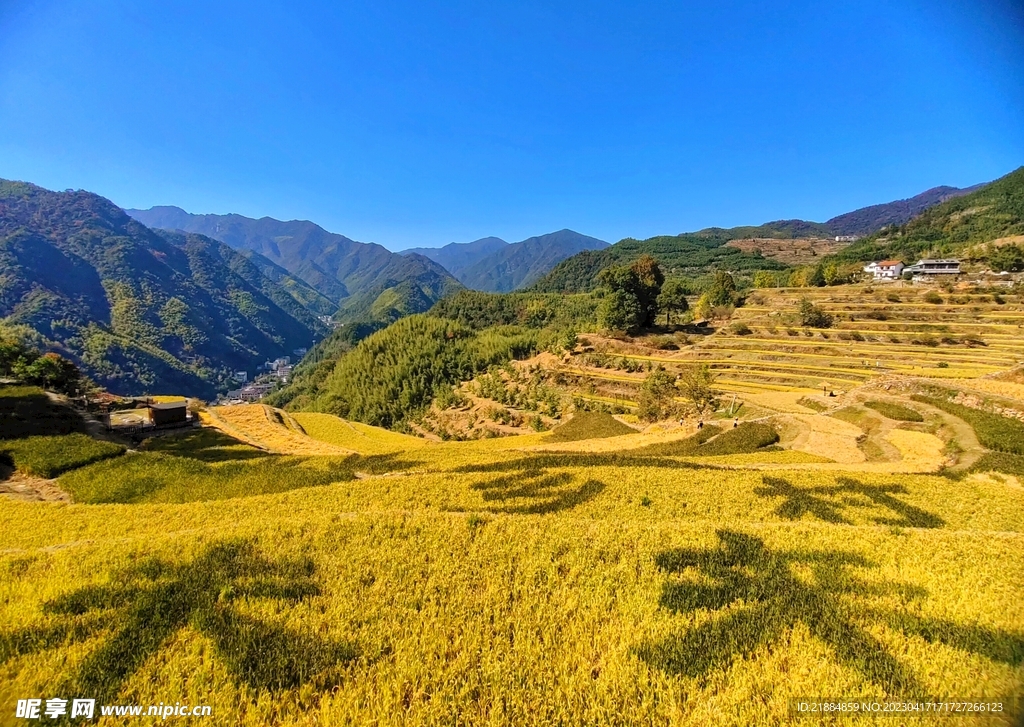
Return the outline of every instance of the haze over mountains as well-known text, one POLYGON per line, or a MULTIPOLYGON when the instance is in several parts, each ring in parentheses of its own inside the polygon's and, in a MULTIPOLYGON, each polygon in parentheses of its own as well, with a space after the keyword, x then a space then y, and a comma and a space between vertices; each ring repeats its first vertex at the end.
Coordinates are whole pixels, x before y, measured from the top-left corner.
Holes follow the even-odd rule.
POLYGON ((404 255, 417 254, 426 256, 442 265, 466 287, 486 292, 508 292, 531 285, 561 261, 585 250, 596 250, 608 247, 609 243, 566 229, 530 238, 517 243, 507 243, 499 238, 489 237, 469 243, 452 243, 441 248, 416 248, 404 251, 404 255))

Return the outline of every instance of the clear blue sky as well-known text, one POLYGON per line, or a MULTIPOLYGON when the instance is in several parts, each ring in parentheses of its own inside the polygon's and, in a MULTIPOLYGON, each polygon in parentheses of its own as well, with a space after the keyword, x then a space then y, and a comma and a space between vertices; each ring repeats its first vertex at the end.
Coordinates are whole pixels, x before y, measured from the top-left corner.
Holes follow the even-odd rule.
POLYGON ((23 179, 51 188, 84 188, 128 207, 174 204, 191 211, 312 219, 330 230, 397 249, 498 235, 510 241, 566 227, 610 241, 785 218, 823 219, 868 204, 906 197, 940 184, 963 186, 996 178, 1024 164, 1024 11, 1015 0, 896 0, 644 2, 429 2, 229 2, 0 0, 0 177, 23 179))

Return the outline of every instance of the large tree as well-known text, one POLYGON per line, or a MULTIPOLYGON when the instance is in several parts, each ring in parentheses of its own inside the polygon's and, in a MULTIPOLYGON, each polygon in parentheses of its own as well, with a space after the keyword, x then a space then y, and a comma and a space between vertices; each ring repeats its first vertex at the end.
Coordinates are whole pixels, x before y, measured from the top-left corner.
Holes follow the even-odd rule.
POLYGON ((658 297, 657 302, 659 309, 666 313, 666 325, 671 325, 671 317, 673 312, 682 313, 688 310, 688 303, 685 295, 689 292, 687 287, 683 281, 676 279, 671 279, 664 284, 658 297))
POLYGON ((658 299, 664 279, 657 261, 649 255, 643 255, 628 266, 610 266, 599 273, 598 280, 607 290, 606 300, 602 307, 602 321, 607 328, 631 331, 652 326, 658 311, 658 299), (629 323, 623 327, 616 327, 605 323, 605 319, 629 323), (627 321, 625 316, 636 312, 635 320, 627 321))
POLYGON ((677 381, 677 385, 682 391, 684 395, 691 403, 696 413, 701 416, 707 411, 713 411, 717 408, 718 402, 717 394, 713 387, 715 377, 710 367, 706 362, 683 368, 677 381))

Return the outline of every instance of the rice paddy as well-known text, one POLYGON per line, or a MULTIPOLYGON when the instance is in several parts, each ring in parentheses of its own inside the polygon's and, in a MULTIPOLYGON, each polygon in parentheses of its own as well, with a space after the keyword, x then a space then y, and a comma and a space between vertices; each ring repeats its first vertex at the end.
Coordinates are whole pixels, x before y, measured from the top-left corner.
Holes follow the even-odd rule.
MULTIPOLYGON (((1009 444, 1021 422, 961 403, 896 367, 931 361, 929 371, 964 373, 981 367, 973 348, 949 354, 949 366, 883 341, 856 344, 878 352, 868 357, 835 346, 756 348, 745 338, 716 334, 672 355, 626 352, 638 360, 671 367, 715 356, 720 390, 737 390, 703 429, 674 421, 640 431, 606 414, 591 413, 550 432, 475 441, 436 443, 319 414, 289 414, 263 406, 214 408, 201 429, 148 440, 135 452, 70 467, 56 479, 73 503, 0 501, 0 724, 10 720, 16 699, 84 695, 108 704, 208 703, 210 725, 782 725, 811 723, 792 711, 792 700, 821 698, 894 701, 965 699, 1024 704, 1024 493, 1024 457, 1009 444), (983 441, 982 457, 948 468, 964 429, 983 441), (730 406, 746 420, 734 428, 730 406)), ((573 376, 593 383, 590 400, 634 401, 641 375, 572 363, 573 376)), ((829 715, 812 723, 853 725, 932 725, 936 716, 911 712, 895 716, 829 715)), ((952 724, 1015 725, 1019 711, 942 718, 952 724)), ((38 392, 22 391, 1 412, 25 411, 21 398, 51 406, 38 392)), ((10 443, 46 434, 5 413, 22 428, 10 443)), ((974 379, 951 378, 943 384, 985 394, 974 379)))

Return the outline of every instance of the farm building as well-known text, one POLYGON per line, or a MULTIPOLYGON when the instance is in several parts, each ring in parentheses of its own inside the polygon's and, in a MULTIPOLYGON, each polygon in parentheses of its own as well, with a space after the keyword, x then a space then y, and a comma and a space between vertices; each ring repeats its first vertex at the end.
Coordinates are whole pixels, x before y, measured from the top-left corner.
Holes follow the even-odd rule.
POLYGON ((895 280, 900 278, 905 267, 904 262, 897 260, 882 260, 884 261, 873 262, 863 268, 864 272, 872 275, 875 280, 895 280))
POLYGON ((150 403, 146 406, 149 410, 151 423, 155 426, 162 426, 176 424, 183 424, 187 422, 188 418, 187 402, 184 400, 171 402, 161 403, 150 403))
POLYGON ((960 266, 960 261, 956 259, 923 259, 908 267, 904 270, 914 275, 958 275, 961 273, 960 266))

